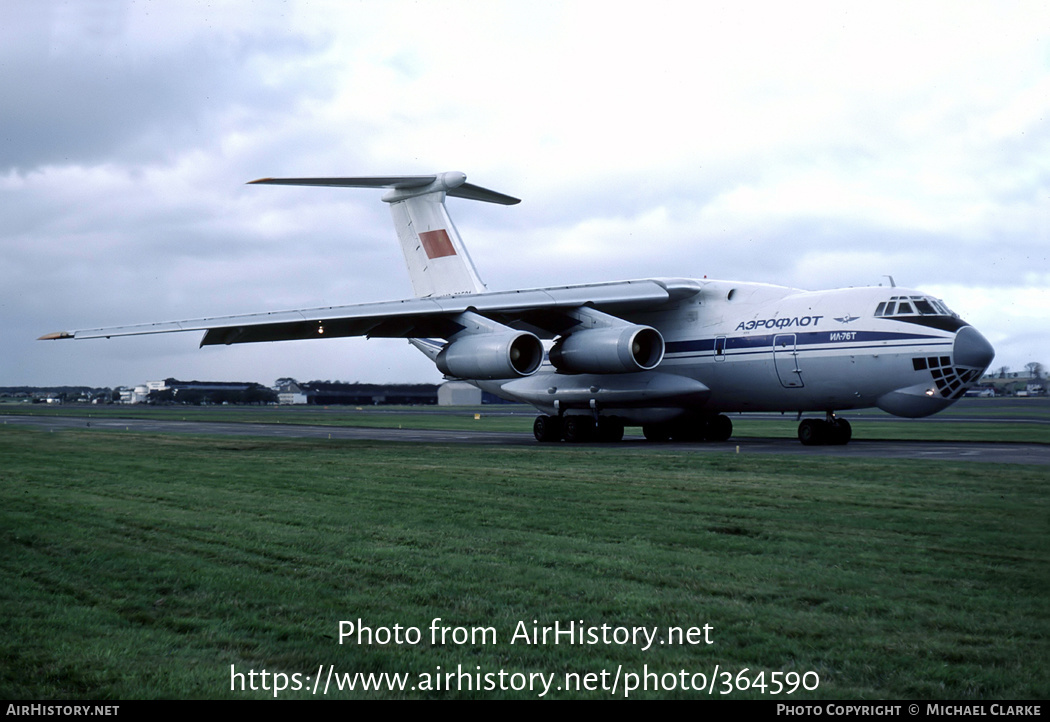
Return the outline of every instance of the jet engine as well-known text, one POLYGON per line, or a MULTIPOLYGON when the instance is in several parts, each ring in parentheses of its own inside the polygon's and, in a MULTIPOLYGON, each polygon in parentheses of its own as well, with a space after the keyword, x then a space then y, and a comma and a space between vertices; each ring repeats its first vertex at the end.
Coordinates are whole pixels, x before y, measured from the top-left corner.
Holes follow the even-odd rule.
POLYGON ((550 351, 549 357, 552 364, 561 371, 577 373, 619 373, 644 371, 655 368, 662 360, 665 350, 663 337, 656 329, 646 326, 628 324, 620 326, 592 328, 575 332, 558 340, 550 351))
POLYGON ((490 332, 465 335, 448 343, 438 354, 434 361, 441 373, 458 378, 483 380, 506 379, 529 376, 539 368, 543 358, 543 347, 538 337, 528 332, 494 333, 490 332))

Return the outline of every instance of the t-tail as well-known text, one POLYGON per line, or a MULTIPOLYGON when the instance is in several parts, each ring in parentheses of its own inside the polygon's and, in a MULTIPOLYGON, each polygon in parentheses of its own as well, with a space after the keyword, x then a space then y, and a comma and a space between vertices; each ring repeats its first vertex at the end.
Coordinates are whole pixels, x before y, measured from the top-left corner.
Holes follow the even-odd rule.
POLYGON ((507 205, 520 203, 518 199, 467 183, 465 174, 458 172, 446 172, 434 175, 330 178, 266 178, 250 182, 258 184, 379 188, 389 189, 382 199, 389 204, 416 297, 447 296, 482 292, 486 289, 445 207, 445 195, 507 205))

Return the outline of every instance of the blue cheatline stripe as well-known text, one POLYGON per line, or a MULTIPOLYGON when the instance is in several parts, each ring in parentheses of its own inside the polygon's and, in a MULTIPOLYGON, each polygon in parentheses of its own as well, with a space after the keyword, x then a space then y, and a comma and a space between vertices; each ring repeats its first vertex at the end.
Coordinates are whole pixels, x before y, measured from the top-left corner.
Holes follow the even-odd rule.
MULTIPOLYGON (((950 342, 941 343, 904 344, 891 346, 877 345, 823 347, 807 349, 807 353, 814 353, 826 351, 832 352, 836 351, 854 353, 867 350, 880 350, 888 352, 901 351, 917 354, 925 354, 928 348, 940 346, 950 346, 950 342)), ((724 355, 729 358, 738 358, 754 356, 768 357, 773 348, 766 347, 757 350, 739 351, 724 355)), ((713 351, 709 350, 705 352, 667 355, 676 360, 695 358, 713 358, 713 351)))
MULTIPOLYGON (((858 331, 854 332, 830 331, 796 333, 796 347, 840 343, 847 339, 831 337, 847 334, 853 334, 852 338, 848 339, 851 344, 866 344, 889 341, 939 341, 948 342, 952 340, 941 336, 892 332, 878 332, 858 331)), ((781 333, 751 336, 726 337, 726 351, 759 349, 768 350, 772 348, 775 336, 793 335, 790 331, 781 333)), ((666 353, 674 354, 678 353, 714 351, 715 338, 667 342, 665 348, 666 353)), ((840 348, 865 348, 861 345, 837 347, 840 348)))

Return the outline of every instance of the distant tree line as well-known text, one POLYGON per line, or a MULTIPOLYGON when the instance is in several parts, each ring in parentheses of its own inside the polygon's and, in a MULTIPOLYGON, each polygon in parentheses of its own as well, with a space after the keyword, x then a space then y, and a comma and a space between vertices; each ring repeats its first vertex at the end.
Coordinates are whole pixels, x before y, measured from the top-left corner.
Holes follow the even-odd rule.
POLYGON ((24 386, 13 386, 9 387, 0 387, 0 397, 13 398, 27 398, 35 402, 41 402, 47 398, 56 398, 68 403, 80 399, 91 401, 98 399, 103 403, 109 403, 120 400, 120 392, 107 387, 67 386, 48 386, 44 387, 24 386))
MULTIPOLYGON (((1030 362, 1025 365, 1025 377, 1035 379, 1041 379, 1044 375, 1044 366, 1038 362, 1030 362)), ((992 374, 1001 379, 1010 378, 1010 367, 1006 366, 1001 366, 992 374)), ((1013 377, 1017 378, 1020 374, 1015 373, 1013 377)))

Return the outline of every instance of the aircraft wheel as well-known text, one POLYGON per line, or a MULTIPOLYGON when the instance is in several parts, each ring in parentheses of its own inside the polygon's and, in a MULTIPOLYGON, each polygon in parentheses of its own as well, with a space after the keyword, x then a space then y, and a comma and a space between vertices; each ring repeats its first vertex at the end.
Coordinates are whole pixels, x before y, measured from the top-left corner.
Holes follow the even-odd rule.
POLYGON ((726 441, 732 436, 733 426, 731 419, 723 414, 720 414, 710 419, 707 425, 705 435, 708 441, 722 442, 726 441))
POLYGON ((535 418, 533 429, 534 435, 537 441, 542 442, 549 442, 560 441, 562 428, 561 420, 557 417, 541 415, 535 418))
POLYGON ((642 426, 643 435, 648 441, 655 442, 667 442, 670 438, 670 430, 666 424, 646 424, 642 426))
POLYGON ((572 443, 580 443, 590 441, 595 435, 595 425, 592 418, 585 416, 566 416, 563 422, 563 432, 565 441, 572 443))
POLYGON ((613 417, 601 417, 598 421, 597 432, 598 440, 602 442, 620 442, 623 438, 625 429, 623 423, 620 419, 613 417))
POLYGON ((826 436, 823 428, 826 424, 823 421, 815 419, 804 419, 800 424, 798 428, 798 438, 803 445, 819 445, 823 443, 826 436))
POLYGON ((837 445, 844 445, 848 444, 852 436, 851 424, 845 419, 837 418, 830 425, 830 438, 829 443, 837 445))

